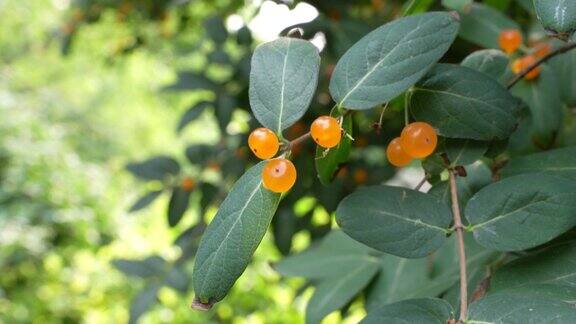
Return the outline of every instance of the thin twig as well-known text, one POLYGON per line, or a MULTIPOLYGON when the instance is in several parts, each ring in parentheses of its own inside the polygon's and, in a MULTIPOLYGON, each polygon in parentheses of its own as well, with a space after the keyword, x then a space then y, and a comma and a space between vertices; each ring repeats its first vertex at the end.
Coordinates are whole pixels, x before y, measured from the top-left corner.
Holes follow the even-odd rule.
POLYGON ((512 79, 506 88, 510 89, 524 77, 534 69, 552 58, 560 54, 565 53, 575 48, 576 48, 576 42, 571 42, 551 52, 547 55, 541 58, 526 68, 512 79))
POLYGON ((311 134, 312 133, 308 132, 291 141, 290 142, 288 146, 291 148, 292 148, 308 139, 309 138, 311 137, 311 134))
POLYGON ((464 240, 463 227, 458 199, 456 180, 456 173, 451 169, 449 173, 450 181, 451 200, 452 211, 454 219, 454 227, 456 232, 457 238, 459 258, 460 276, 460 317, 459 322, 462 323, 466 320, 467 316, 468 301, 467 292, 467 279, 466 260, 464 240))
POLYGON ((419 191, 424 184, 426 183, 427 179, 427 178, 425 175, 423 178, 414 189, 414 190, 419 191))

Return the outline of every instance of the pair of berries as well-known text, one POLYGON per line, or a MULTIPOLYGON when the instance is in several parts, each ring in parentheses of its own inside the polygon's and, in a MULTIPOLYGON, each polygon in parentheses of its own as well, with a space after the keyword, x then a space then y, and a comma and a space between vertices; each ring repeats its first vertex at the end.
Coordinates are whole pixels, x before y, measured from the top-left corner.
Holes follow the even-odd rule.
MULTIPOLYGON (((536 63, 538 59, 542 58, 550 53, 551 49, 550 45, 546 43, 540 43, 533 47, 530 54, 521 57, 514 60, 511 66, 512 71, 517 75, 527 68, 536 63)), ((523 38, 521 32, 516 29, 506 29, 501 32, 499 36, 499 44, 501 49, 508 54, 512 54, 520 48, 523 42, 523 38)), ((539 76, 541 71, 540 67, 536 67, 523 77, 527 80, 533 80, 539 76)))
MULTIPOLYGON (((295 183, 297 175, 296 169, 290 160, 283 158, 277 158, 267 162, 262 173, 263 186, 269 190, 278 193, 288 192, 295 183)), ((342 134, 340 124, 335 118, 328 116, 321 116, 312 123, 310 131, 310 135, 317 144, 325 148, 331 148, 337 146, 340 142, 342 134)), ((257 157, 261 159, 271 159, 277 154, 280 146, 280 142, 276 134, 269 129, 265 128, 258 128, 249 135, 248 142, 250 148, 257 157)))
POLYGON ((432 126, 424 122, 413 122, 415 123, 408 124, 402 131, 400 136, 392 140, 387 147, 386 154, 389 161, 393 166, 402 167, 408 165, 414 158, 424 158, 433 153, 437 145, 437 136, 436 132, 432 126))

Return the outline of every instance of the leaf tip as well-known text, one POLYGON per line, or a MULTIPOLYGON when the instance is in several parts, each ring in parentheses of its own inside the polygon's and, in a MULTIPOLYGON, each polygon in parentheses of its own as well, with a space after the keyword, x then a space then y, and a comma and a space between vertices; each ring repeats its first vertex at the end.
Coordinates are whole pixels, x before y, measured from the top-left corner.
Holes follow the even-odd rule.
POLYGON ((457 21, 460 21, 461 20, 460 15, 457 11, 450 11, 449 14, 451 16, 457 21))
POLYGON ((195 310, 203 311, 207 311, 211 309, 213 305, 211 302, 203 303, 196 295, 191 305, 191 308, 195 310))

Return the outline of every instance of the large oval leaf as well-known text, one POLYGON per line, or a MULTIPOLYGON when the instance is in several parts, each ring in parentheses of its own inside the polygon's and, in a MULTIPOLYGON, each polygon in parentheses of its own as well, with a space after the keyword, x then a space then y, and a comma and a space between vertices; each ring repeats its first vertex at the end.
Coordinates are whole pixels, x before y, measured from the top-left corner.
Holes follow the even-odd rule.
POLYGON ((526 173, 540 173, 542 172, 551 173, 566 177, 576 178, 576 146, 569 147, 552 150, 514 158, 509 161, 501 171, 501 175, 505 177, 526 173))
POLYGON ((514 130, 516 123, 515 113, 518 103, 506 89, 494 79, 482 73, 466 67, 446 64, 440 64, 435 67, 420 81, 416 85, 410 93, 410 110, 417 120, 426 121, 435 127, 440 135, 448 137, 482 140, 503 139, 508 137, 514 130))
POLYGON ((249 97, 251 108, 256 118, 262 125, 275 131, 280 132, 290 126, 303 116, 309 105, 316 90, 320 61, 317 48, 308 41, 298 39, 282 37, 274 41, 263 44, 257 47, 252 57, 249 87, 249 97))
POLYGON ((449 13, 435 12, 406 17, 384 25, 365 36, 346 52, 337 64, 330 82, 330 92, 335 101, 341 106, 351 109, 368 109, 392 99, 404 91, 420 79, 432 65, 438 61, 448 49, 454 40, 459 27, 457 16, 449 13))
POLYGON ((576 107, 576 52, 575 50, 557 56, 552 59, 550 64, 558 78, 558 83, 563 101, 570 107, 576 107))
POLYGON ((453 310, 450 304, 443 300, 434 298, 424 298, 422 299, 412 299, 384 306, 368 314, 361 322, 362 324, 397 323, 416 323, 439 324, 445 324, 453 317, 453 310))
POLYGON ((569 34, 576 30, 576 2, 572 0, 534 0, 534 4, 537 16, 540 21, 545 28, 554 32, 564 34, 569 34))
POLYGON ((336 221, 346 234, 358 241, 380 251, 407 258, 415 258, 422 257, 439 248, 445 241, 451 219, 451 214, 447 206, 437 201, 435 197, 413 190, 402 188, 386 186, 373 186, 362 188, 342 200, 336 211, 336 221))
POLYGON ((576 225, 576 182, 551 175, 541 174, 529 174, 508 178, 483 188, 469 200, 465 210, 465 215, 472 225, 471 229, 477 241, 483 246, 502 251, 514 251, 528 249, 544 243, 554 238, 576 225))
POLYGON ((478 3, 474 3, 468 13, 462 15, 462 25, 459 34, 459 36, 468 41, 486 48, 499 48, 498 40, 500 32, 505 29, 520 29, 518 25, 515 22, 499 11, 489 6, 478 3))
POLYGON ((540 295, 525 294, 521 295, 517 294, 497 293, 499 294, 490 295, 471 304, 469 310, 468 323, 498 323, 515 324, 538 323, 576 323, 576 308, 569 304, 559 300, 548 299, 544 298, 540 295))
POLYGON ((196 296, 195 301, 208 307, 223 298, 248 265, 255 250, 264 236, 279 203, 280 195, 267 190, 262 185, 261 173, 265 163, 263 161, 246 172, 234 186, 220 207, 214 219, 208 226, 201 240, 194 266, 193 283, 196 296))

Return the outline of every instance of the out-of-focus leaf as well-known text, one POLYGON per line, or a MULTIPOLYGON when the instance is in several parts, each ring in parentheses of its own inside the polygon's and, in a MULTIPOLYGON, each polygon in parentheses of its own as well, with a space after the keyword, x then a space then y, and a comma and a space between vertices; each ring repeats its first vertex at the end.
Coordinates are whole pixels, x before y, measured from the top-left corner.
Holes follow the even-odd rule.
POLYGON ((186 156, 190 162, 190 163, 195 164, 202 165, 204 164, 215 156, 217 148, 211 145, 201 144, 194 144, 187 147, 185 152, 186 156))
POLYGON ((180 91, 203 90, 211 90, 215 91, 218 87, 217 84, 212 81, 202 74, 198 72, 190 71, 182 71, 178 73, 178 80, 173 84, 163 89, 169 91, 180 91))
POLYGON ((182 131, 184 128, 186 126, 191 122, 195 120, 202 115, 203 112, 209 107, 213 104, 213 103, 205 101, 202 101, 189 108, 182 116, 179 122, 177 129, 178 132, 182 131))
POLYGON ((214 16, 209 18, 204 21, 204 28, 208 35, 215 43, 220 44, 224 43, 228 37, 228 33, 225 26, 222 17, 214 16))
POLYGON ((479 160, 483 156, 486 151, 488 147, 488 142, 477 141, 468 139, 452 139, 448 138, 444 143, 446 154, 452 166, 461 166, 471 164, 479 160))
POLYGON ((451 45, 456 35, 459 25, 457 18, 449 13, 433 12, 402 18, 382 26, 365 36, 346 52, 342 58, 338 61, 330 81, 330 92, 333 98, 340 106, 351 109, 369 109, 388 101, 400 94, 416 82, 441 58, 451 45))
POLYGON ((576 107, 576 51, 572 50, 572 51, 557 56, 552 59, 550 65, 551 65, 558 80, 558 86, 560 90, 563 101, 570 107, 576 107))
POLYGON ((168 223, 170 227, 174 227, 179 223, 182 218, 188 207, 191 193, 191 191, 185 190, 180 187, 174 187, 172 193, 171 198, 169 202, 168 209, 168 223))
POLYGON ((217 97, 215 104, 215 114, 221 131, 225 134, 227 125, 230 123, 234 109, 237 107, 237 101, 235 97, 231 95, 222 93, 217 97))
POLYGON ((143 278, 149 278, 163 275, 166 270, 166 261, 158 256, 151 256, 141 260, 136 260, 116 259, 112 261, 112 265, 122 272, 127 275, 132 276, 143 278))
POLYGON ((138 199, 131 207, 129 211, 130 212, 135 212, 140 210, 150 205, 162 192, 163 191, 152 191, 147 193, 138 199))
POLYGON ((466 12, 470 9, 473 2, 473 0, 442 0, 442 4, 444 7, 462 12, 466 12))
POLYGON ((127 170, 137 177, 146 180, 163 180, 169 175, 177 175, 180 171, 180 166, 177 161, 170 157, 166 156, 157 156, 141 162, 135 162, 129 163, 126 167, 127 170))
POLYGON ((128 323, 131 324, 136 324, 141 316, 153 305, 157 302, 157 294, 162 285, 157 283, 153 283, 146 287, 136 295, 136 296, 132 301, 130 308, 130 317, 128 323))
POLYGON ((477 71, 484 73, 497 80, 503 85, 505 85, 513 78, 513 73, 510 67, 510 60, 508 56, 500 50, 492 49, 487 49, 474 52, 468 56, 462 61, 461 65, 467 67, 471 68, 477 71))
POLYGON ((469 12, 461 15, 461 26, 459 36, 468 41, 486 48, 499 48, 499 44, 498 41, 501 31, 507 29, 520 29, 517 23, 516 23, 501 12, 495 9, 480 3, 473 3, 469 12))

